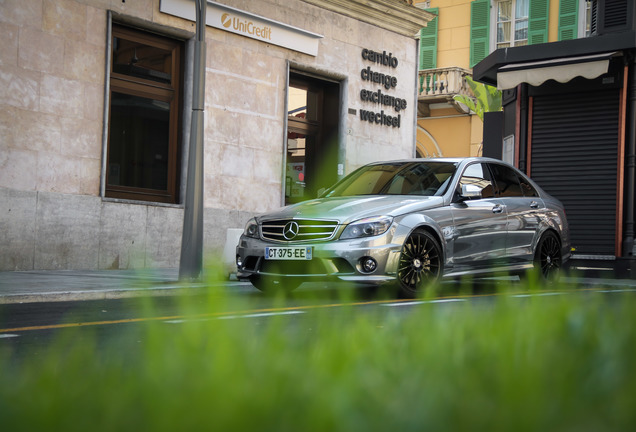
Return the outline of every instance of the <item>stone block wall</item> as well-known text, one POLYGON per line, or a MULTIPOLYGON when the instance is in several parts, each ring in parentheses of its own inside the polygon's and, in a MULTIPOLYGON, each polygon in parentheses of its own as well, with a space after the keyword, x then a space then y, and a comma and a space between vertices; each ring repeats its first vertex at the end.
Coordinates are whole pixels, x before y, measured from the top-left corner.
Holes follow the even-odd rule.
MULTIPOLYGON (((102 201, 99 197, 43 192, 26 192, 0 187, 0 270, 67 269, 107 269, 162 268, 179 267, 183 217, 183 210, 179 208, 102 201)), ((206 252, 211 259, 221 252, 225 245, 227 227, 242 227, 253 214, 238 211, 206 208, 204 215, 205 224, 204 241, 206 252)))

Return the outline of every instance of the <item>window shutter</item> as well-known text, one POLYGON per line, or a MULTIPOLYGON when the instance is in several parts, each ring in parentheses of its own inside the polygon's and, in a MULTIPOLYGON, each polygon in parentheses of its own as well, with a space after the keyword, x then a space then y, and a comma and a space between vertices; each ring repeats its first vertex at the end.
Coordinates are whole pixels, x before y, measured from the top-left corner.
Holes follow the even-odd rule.
POLYGON ((578 2, 575 0, 560 0, 559 15, 559 40, 570 40, 578 38, 578 2))
MULTIPOLYGON (((427 69, 432 69, 437 67, 437 51, 438 29, 438 18, 437 16, 428 23, 427 27, 423 27, 420 31, 420 61, 419 68, 420 70, 427 69)), ((432 8, 430 9, 426 9, 426 11, 438 15, 438 8, 432 8)))
POLYGON ((471 3, 471 25, 470 34, 471 38, 470 43, 470 67, 472 67, 486 57, 489 51, 489 24, 490 4, 490 0, 476 0, 471 3))
POLYGON ((533 45, 548 42, 548 27, 549 5, 549 0, 534 0, 530 2, 529 19, 529 23, 528 44, 533 45))

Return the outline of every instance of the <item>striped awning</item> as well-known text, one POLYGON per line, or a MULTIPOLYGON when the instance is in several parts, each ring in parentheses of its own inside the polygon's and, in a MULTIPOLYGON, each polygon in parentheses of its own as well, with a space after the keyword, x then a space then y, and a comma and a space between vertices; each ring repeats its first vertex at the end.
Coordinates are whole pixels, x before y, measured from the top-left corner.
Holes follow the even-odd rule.
POLYGON ((593 79, 607 73, 609 68, 609 59, 619 53, 616 52, 605 53, 574 57, 569 57, 554 59, 522 63, 510 64, 500 67, 497 76, 497 88, 501 90, 514 88, 521 83, 527 83, 534 86, 538 86, 551 79, 563 83, 567 82, 576 77, 583 77, 589 79, 593 79))

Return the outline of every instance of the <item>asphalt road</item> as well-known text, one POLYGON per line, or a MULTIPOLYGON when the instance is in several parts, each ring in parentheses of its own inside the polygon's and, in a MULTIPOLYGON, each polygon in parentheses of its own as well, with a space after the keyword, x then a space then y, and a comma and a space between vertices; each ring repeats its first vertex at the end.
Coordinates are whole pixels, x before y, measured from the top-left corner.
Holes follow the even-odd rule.
POLYGON ((400 299, 390 294, 366 287, 344 287, 324 284, 306 285, 285 298, 265 295, 248 286, 234 287, 231 292, 219 291, 193 295, 111 300, 31 303, 0 305, 0 350, 8 349, 18 358, 24 355, 33 355, 44 349, 64 331, 72 329, 78 344, 96 337, 98 343, 118 339, 123 345, 136 343, 140 335, 141 324, 152 321, 177 326, 190 320, 205 320, 220 319, 247 320, 257 326, 274 316, 285 316, 291 326, 304 326, 303 317, 314 311, 327 311, 331 313, 358 313, 371 314, 378 325, 390 317, 397 317, 419 307, 448 307, 465 302, 488 303, 501 294, 501 287, 518 289, 514 296, 521 299, 531 296, 582 295, 590 293, 610 295, 615 293, 636 292, 636 282, 618 283, 614 286, 596 285, 590 283, 578 285, 576 290, 564 292, 547 290, 536 292, 523 292, 523 286, 517 282, 488 280, 476 282, 466 287, 453 282, 444 284, 439 294, 423 300, 400 299))
MULTIPOLYGON (((218 290, 188 295, 132 298, 108 300, 66 301, 0 304, 0 349, 9 348, 19 356, 26 352, 30 354, 46 347, 65 330, 73 330, 79 344, 85 333, 87 339, 97 336, 98 340, 125 338, 130 343, 137 337, 141 323, 155 321, 176 325, 194 319, 235 319, 252 320, 257 327, 272 316, 287 316, 293 325, 302 326, 302 316, 314 310, 328 310, 332 313, 339 313, 352 307, 357 311, 376 314, 380 322, 387 313, 405 313, 417 303, 395 297, 394 293, 379 292, 377 288, 341 286, 326 284, 307 284, 286 297, 266 295, 249 286, 233 286, 231 291, 218 290)), ((453 298, 460 293, 457 288, 450 285, 442 296, 428 300, 437 303, 449 303, 468 300, 453 298)), ((496 288, 477 288, 478 296, 496 288)))

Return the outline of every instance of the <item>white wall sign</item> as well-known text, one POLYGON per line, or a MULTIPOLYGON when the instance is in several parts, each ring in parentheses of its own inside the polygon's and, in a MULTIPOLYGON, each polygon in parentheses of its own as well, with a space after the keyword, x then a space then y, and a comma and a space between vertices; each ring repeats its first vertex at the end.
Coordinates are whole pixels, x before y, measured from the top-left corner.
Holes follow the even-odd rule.
MULTIPOLYGON (((310 55, 316 56, 318 51, 318 42, 324 36, 295 27, 208 0, 206 15, 206 24, 211 27, 237 34, 271 44, 287 48, 310 55)), ((161 0, 160 7, 161 12, 172 15, 192 21, 196 20, 194 0, 161 0)))

